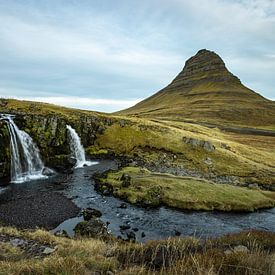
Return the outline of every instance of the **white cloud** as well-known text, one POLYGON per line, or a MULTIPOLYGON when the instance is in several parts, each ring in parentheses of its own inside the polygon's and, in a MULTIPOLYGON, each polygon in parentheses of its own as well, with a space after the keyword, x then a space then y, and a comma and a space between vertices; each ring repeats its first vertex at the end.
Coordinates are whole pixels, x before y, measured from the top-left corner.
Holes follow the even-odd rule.
MULTIPOLYGON (((12 98, 22 100, 34 101, 39 102, 49 103, 62 106, 80 109, 104 112, 113 112, 121 110, 132 106, 138 103, 141 99, 118 100, 112 99, 87 98, 78 97, 70 96, 64 97, 12 97, 12 98)), ((3 98, 11 98, 6 96, 3 98)))

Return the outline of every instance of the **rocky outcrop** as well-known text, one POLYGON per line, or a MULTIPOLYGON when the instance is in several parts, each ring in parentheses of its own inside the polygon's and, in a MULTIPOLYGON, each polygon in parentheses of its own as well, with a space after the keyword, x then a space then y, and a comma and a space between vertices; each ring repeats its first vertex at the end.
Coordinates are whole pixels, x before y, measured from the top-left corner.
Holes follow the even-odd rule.
POLYGON ((215 52, 204 49, 202 49, 194 56, 187 60, 183 69, 167 88, 175 88, 179 86, 181 87, 190 87, 205 82, 233 82, 239 84, 241 83, 239 79, 227 70, 225 64, 221 58, 215 52))
POLYGON ((107 227, 104 222, 96 218, 93 218, 88 221, 84 221, 77 224, 74 230, 77 237, 82 236, 95 238, 102 239, 106 239, 110 238, 110 234, 108 232, 107 227))
MULTIPOLYGON (((52 114, 42 115, 37 115, 35 114, 8 110, 4 113, 10 113, 15 114, 14 120, 17 126, 28 133, 32 138, 39 148, 43 160, 46 165, 59 171, 64 169, 66 170, 73 166, 73 160, 70 159, 70 149, 66 126, 68 124, 75 128, 80 137, 84 147, 87 147, 93 145, 98 135, 104 133, 105 127, 114 123, 111 119, 94 115, 81 115, 77 120, 74 118, 70 119, 61 115, 60 116, 52 114)), ((0 121, 0 178, 8 177, 10 172, 10 139, 8 129, 4 121, 0 121)), ((0 100, 1 103, 4 100, 0 100)))
POLYGON ((189 144, 194 147, 200 147, 209 152, 211 152, 215 150, 215 146, 209 141, 205 141, 193 138, 184 137, 183 140, 186 144, 189 144))
POLYGON ((8 129, 5 123, 6 122, 0 121, 0 178, 4 178, 3 177, 9 176, 10 166, 10 141, 8 129))

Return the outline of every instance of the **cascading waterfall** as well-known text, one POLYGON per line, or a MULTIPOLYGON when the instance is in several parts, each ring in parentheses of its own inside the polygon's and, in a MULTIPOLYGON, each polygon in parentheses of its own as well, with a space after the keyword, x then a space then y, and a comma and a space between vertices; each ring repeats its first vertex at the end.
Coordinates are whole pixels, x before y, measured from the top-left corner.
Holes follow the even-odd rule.
POLYGON ((80 138, 79 136, 75 130, 70 125, 66 125, 66 129, 67 128, 69 132, 70 142, 70 148, 73 156, 76 160, 76 168, 80 168, 86 166, 90 166, 96 164, 96 162, 87 161, 86 159, 85 152, 83 145, 82 146, 80 138))
POLYGON ((20 183, 24 182, 43 178, 47 178, 47 176, 43 174, 45 167, 41 159, 38 147, 35 144, 30 136, 24 131, 19 129, 13 120, 13 115, 0 114, 0 120, 4 120, 7 124, 10 136, 11 160, 11 183, 20 183))

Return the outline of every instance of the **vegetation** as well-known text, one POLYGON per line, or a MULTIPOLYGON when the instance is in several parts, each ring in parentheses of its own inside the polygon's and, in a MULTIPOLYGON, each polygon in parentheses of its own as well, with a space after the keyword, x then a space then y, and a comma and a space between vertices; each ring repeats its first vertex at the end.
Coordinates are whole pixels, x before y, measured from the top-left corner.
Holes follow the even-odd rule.
POLYGON ((153 173, 144 168, 134 167, 125 167, 118 172, 112 171, 108 172, 105 176, 97 178, 98 189, 102 191, 106 189, 111 189, 113 195, 126 200, 130 203, 153 207, 163 205, 174 207, 179 209, 198 210, 242 211, 253 211, 256 209, 275 206, 275 193, 273 192, 256 190, 224 184, 216 184, 212 182, 195 178, 174 176, 169 174, 153 173))
POLYGON ((187 61, 184 68, 170 84, 152 96, 140 102, 136 105, 128 109, 118 112, 118 114, 155 119, 161 119, 173 121, 183 121, 206 122, 221 125, 232 125, 244 127, 255 127, 269 129, 274 129, 275 121, 275 102, 266 99, 242 84, 239 79, 230 73, 225 66, 221 58, 213 52, 202 50, 188 60, 187 61))
POLYGON ((9 242, 0 242, 0 274, 7 274, 11 275, 24 274, 119 274, 211 274, 271 274, 274 270, 274 261, 275 233, 252 231, 229 235, 215 239, 201 240, 193 238, 172 238, 160 241, 152 241, 145 244, 136 244, 113 240, 109 242, 90 238, 71 239, 63 237, 56 237, 42 230, 32 231, 19 231, 13 228, 5 227, 0 227, 0 236, 5 236, 32 241, 32 243, 49 244, 57 249, 48 256, 28 254, 24 247, 15 247, 9 242))

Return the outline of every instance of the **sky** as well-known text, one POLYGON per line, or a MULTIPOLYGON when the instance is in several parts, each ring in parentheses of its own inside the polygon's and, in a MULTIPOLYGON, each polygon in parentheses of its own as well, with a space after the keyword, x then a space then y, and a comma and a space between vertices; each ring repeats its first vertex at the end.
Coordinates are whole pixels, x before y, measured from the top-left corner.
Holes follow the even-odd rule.
POLYGON ((204 48, 215 51, 222 57, 230 71, 239 77, 246 86, 270 99, 275 99, 275 0, 112 0, 0 0, 0 97, 15 98, 48 102, 71 107, 107 112, 112 112, 131 106, 166 86, 182 69, 186 60, 199 50, 204 48))

